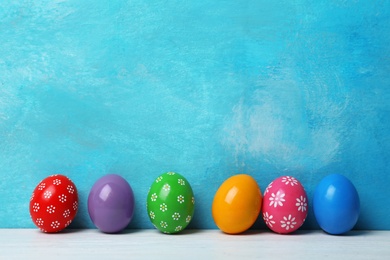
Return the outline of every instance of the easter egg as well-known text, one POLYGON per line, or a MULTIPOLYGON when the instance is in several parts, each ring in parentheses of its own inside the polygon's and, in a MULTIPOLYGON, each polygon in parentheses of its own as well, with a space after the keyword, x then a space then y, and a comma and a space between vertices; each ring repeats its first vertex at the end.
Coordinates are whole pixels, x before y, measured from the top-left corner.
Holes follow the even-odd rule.
POLYGON ((180 174, 173 172, 168 172, 161 175, 155 180, 151 186, 147 196, 147 212, 151 222, 161 232, 168 234, 176 233, 185 229, 193 218, 195 204, 195 200, 193 192, 189 182, 180 174))
POLYGON ((283 176, 276 179, 268 185, 264 193, 262 212, 263 216, 263 219, 268 227, 273 231, 277 233, 284 234, 290 233, 295 231, 302 226, 307 216, 308 202, 307 196, 303 186, 296 178, 289 176, 283 176))
POLYGON ((44 179, 37 185, 32 194, 29 208, 31 217, 34 223, 41 231, 49 233, 58 232, 67 227, 72 221, 76 215, 78 208, 78 195, 76 187, 70 179, 63 175, 57 174, 48 177, 44 179))
POLYGON ((245 231, 253 225, 257 219, 261 209, 262 199, 261 191, 255 179, 247 174, 239 174, 231 177, 224 181, 218 189, 214 197, 212 205, 212 215, 215 223, 219 229, 228 234, 237 234, 245 231))
POLYGON ((92 221, 97 228, 103 232, 108 233, 116 233, 121 231, 126 228, 131 221, 133 216, 135 203, 133 191, 128 182, 122 177, 116 174, 109 174, 98 179, 92 187, 88 197, 88 212, 92 221))
POLYGON ((313 206, 315 218, 322 229, 327 233, 336 235, 338 234, 342 234, 352 229, 355 225, 357 223, 360 211, 360 202, 358 193, 351 181, 344 176, 339 174, 334 174, 324 177, 316 187, 313 199, 313 206))

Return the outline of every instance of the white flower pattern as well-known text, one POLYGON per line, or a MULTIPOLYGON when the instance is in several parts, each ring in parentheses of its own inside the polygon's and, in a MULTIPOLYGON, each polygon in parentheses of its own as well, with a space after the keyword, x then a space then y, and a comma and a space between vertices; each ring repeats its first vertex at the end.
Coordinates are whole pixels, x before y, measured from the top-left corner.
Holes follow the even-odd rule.
POLYGON ((286 184, 287 185, 291 184, 289 185, 293 186, 298 184, 298 182, 294 177, 288 176, 284 176, 286 177, 282 177, 282 182, 286 184))
POLYGON ((33 207, 32 207, 34 212, 38 212, 40 208, 40 207, 39 203, 34 203, 33 207))
POLYGON ((64 211, 63 216, 64 218, 68 218, 70 215, 70 210, 68 209, 64 211))
POLYGON ((68 184, 67 189, 70 194, 72 194, 76 191, 75 190, 70 184, 69 186, 68 184))
POLYGON ((182 230, 182 226, 177 226, 175 229, 175 231, 181 231, 182 230))
POLYGON ((281 227, 287 229, 285 230, 293 229, 297 223, 295 220, 295 217, 292 217, 290 213, 287 218, 285 215, 283 218, 284 219, 280 221, 281 225, 281 227))
POLYGON ((57 186, 61 184, 61 180, 59 179, 55 179, 54 181, 53 179, 53 184, 57 186))
POLYGON ((46 186, 47 185, 43 182, 39 184, 38 189, 39 190, 43 190, 46 186))
POLYGON ((47 210, 46 210, 49 214, 53 214, 54 213, 56 208, 54 207, 56 206, 51 205, 49 206, 47 206, 47 210))
POLYGON ((298 211, 300 211, 305 212, 307 209, 307 205, 306 198, 302 196, 299 197, 301 198, 296 198, 297 203, 296 204, 297 208, 298 206, 298 211))
POLYGON ((163 202, 160 206, 160 210, 163 212, 166 212, 164 211, 168 210, 168 208, 166 204, 164 203, 163 202))
POLYGON ((283 202, 285 201, 284 196, 285 198, 285 194, 280 191, 277 191, 276 195, 273 193, 271 193, 271 197, 269 197, 270 202, 269 205, 270 206, 274 206, 276 208, 278 206, 283 206, 283 202))
POLYGON ((271 182, 267 187, 265 191, 264 195, 268 193, 270 189, 271 187, 272 189, 273 182, 271 182))
POLYGON ((269 215, 268 212, 264 212, 266 213, 263 213, 263 218, 267 226, 272 227, 273 227, 273 226, 275 223, 276 222, 271 219, 273 219, 273 215, 269 215))
POLYGON ((163 221, 161 221, 160 224, 161 227, 165 229, 165 228, 169 227, 168 226, 167 222, 163 221))
POLYGON ((179 220, 180 216, 181 215, 177 212, 175 212, 172 216, 173 220, 177 220, 175 221, 179 220))
POLYGON ((76 201, 74 202, 73 203, 73 210, 75 210, 75 212, 78 208, 78 202, 76 201))
POLYGON ((44 198, 48 199, 52 196, 52 192, 50 191, 45 191, 44 194, 44 198))
POLYGON ((178 179, 178 183, 183 186, 185 185, 185 181, 182 179, 178 179))
POLYGON ((170 191, 170 185, 168 184, 164 184, 163 189, 165 191, 170 191))
POLYGON ((42 219, 43 218, 37 218, 36 221, 37 226, 43 226, 44 222, 42 219))
POLYGON ((60 226, 60 222, 58 221, 54 221, 51 223, 51 227, 54 229, 56 229, 60 226))
POLYGON ((151 201, 156 201, 156 200, 158 197, 156 193, 153 193, 151 196, 151 201))
POLYGON ((180 195, 177 197, 177 201, 181 204, 184 203, 184 196, 180 195))
POLYGON ((58 196, 59 200, 61 203, 65 203, 67 198, 65 194, 61 194, 63 195, 58 196))

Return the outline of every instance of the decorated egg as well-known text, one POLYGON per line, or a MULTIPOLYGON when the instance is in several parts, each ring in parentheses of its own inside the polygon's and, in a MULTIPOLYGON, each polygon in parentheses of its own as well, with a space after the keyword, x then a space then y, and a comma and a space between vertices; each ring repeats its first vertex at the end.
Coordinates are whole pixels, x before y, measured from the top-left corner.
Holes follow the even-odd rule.
POLYGON ((195 202, 195 200, 193 192, 189 182, 180 174, 173 172, 168 172, 161 175, 155 180, 151 186, 147 196, 147 212, 151 222, 157 229, 164 233, 170 234, 179 232, 185 229, 193 218, 195 202))
POLYGON ((116 174, 109 174, 98 179, 92 187, 88 197, 88 212, 92 221, 97 228, 103 232, 108 233, 116 233, 121 231, 126 228, 131 221, 133 216, 135 203, 134 200, 134 195, 132 189, 127 181, 122 177, 116 174))
POLYGON ((355 225, 357 223, 360 211, 360 203, 359 196, 355 187, 349 179, 342 175, 338 174, 333 174, 325 177, 316 187, 313 199, 313 204, 314 214, 319 225, 324 231, 330 234, 342 234, 352 229, 355 225))
POLYGON ((212 205, 212 215, 215 223, 219 229, 228 234, 237 234, 245 231, 253 225, 257 219, 261 209, 262 199, 261 191, 255 179, 247 174, 239 174, 231 177, 224 181, 218 189, 214 197, 212 205))
POLYGON ((35 225, 44 232, 52 233, 61 231, 69 225, 76 215, 78 208, 78 195, 76 187, 70 179, 63 175, 57 174, 48 177, 44 179, 37 185, 32 194, 29 208, 31 217, 35 225))
POLYGON ((307 196, 303 186, 296 178, 289 176, 283 176, 276 179, 268 185, 264 193, 262 212, 264 221, 269 228, 276 233, 285 234, 295 231, 302 226, 307 216, 308 202, 307 196))

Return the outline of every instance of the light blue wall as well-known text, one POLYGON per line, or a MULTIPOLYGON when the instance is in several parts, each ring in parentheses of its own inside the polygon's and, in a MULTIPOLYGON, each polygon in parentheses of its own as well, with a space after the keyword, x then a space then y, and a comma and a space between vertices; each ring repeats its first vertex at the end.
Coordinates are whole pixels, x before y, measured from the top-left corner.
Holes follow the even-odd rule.
MULTIPOLYGON (((192 183, 198 205, 191 228, 215 228, 211 215, 211 204, 215 192, 224 179, 236 173, 247 173, 254 176, 263 191, 271 179, 287 174, 297 177, 304 185, 311 200, 315 187, 323 176, 337 172, 348 176, 356 186, 361 197, 362 211, 357 227, 364 229, 390 229, 390 176, 390 3, 386 1, 311 1, 307 0, 259 1, 130 1, 63 0, 25 1, 1 0, 0 8, 0 227, 33 227, 28 210, 30 195, 40 180, 53 173, 63 173, 73 179, 80 192, 80 211, 72 227, 93 227, 87 213, 86 201, 90 188, 97 179, 107 173, 118 173, 125 177, 134 189, 137 203, 131 228, 151 228, 145 209, 145 200, 149 186, 158 175, 166 171, 178 171, 192 183)), ((305 228, 317 228, 311 209, 305 228)), ((260 220, 255 227, 264 227, 260 220)))

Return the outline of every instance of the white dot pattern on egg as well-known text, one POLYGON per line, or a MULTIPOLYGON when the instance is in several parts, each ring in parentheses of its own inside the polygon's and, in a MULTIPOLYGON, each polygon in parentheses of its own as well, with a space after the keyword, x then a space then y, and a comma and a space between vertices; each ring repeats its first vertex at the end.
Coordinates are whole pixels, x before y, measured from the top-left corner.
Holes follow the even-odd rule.
POLYGON ((156 178, 149 190, 147 198, 147 209, 148 215, 153 225, 162 232, 167 234, 180 232, 187 227, 191 220, 194 212, 195 200, 192 189, 188 181, 180 174, 173 172, 167 172, 156 178))
POLYGON ((53 175, 46 178, 39 183, 32 194, 30 201, 30 215, 35 225, 44 232, 57 232, 67 227, 73 221, 78 209, 78 197, 77 190, 73 182, 67 176, 56 174, 58 175, 53 175))

